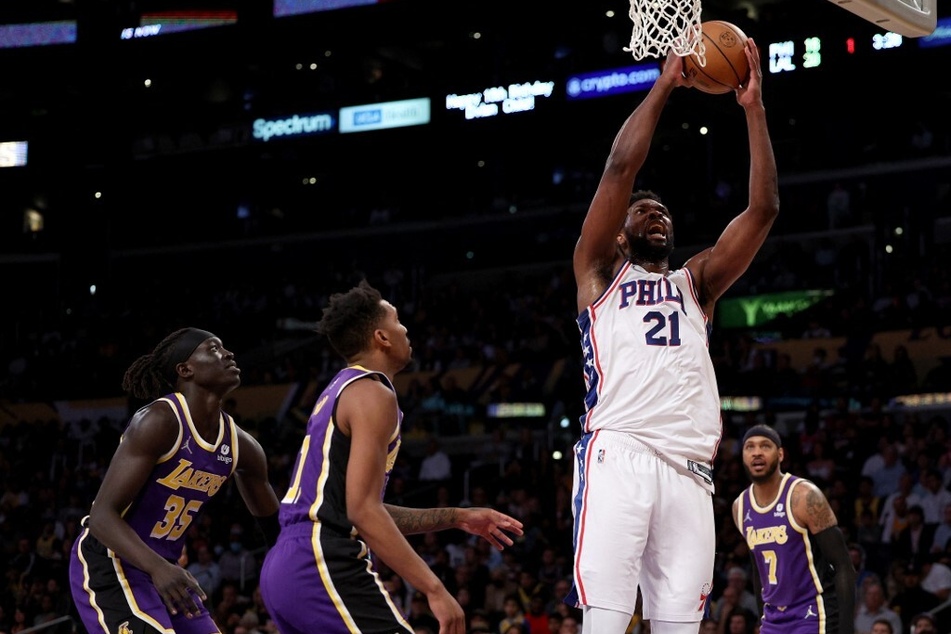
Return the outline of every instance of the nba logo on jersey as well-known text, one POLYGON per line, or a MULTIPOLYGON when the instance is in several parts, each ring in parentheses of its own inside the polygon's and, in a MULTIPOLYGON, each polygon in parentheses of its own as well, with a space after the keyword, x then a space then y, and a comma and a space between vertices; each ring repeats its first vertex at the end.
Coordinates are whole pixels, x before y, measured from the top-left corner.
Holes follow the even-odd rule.
POLYGON ((605 452, 603 448, 598 450, 597 459, 597 461, 599 464, 604 462, 605 452))

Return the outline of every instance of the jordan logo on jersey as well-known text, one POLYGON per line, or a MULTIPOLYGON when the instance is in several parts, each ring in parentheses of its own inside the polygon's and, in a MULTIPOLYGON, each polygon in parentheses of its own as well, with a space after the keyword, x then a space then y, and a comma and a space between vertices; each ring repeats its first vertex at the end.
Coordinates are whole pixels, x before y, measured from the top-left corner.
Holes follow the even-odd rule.
POLYGON ((191 455, 193 452, 190 446, 190 442, 191 438, 189 437, 182 446, 182 449, 187 450, 191 455))
POLYGON ((752 522, 751 513, 752 512, 748 509, 747 508, 746 513, 746 514, 744 518, 744 523, 752 522))
POLYGON ((812 606, 810 605, 809 604, 806 615, 805 614, 804 618, 807 619, 810 617, 817 617, 818 615, 812 611, 812 606))

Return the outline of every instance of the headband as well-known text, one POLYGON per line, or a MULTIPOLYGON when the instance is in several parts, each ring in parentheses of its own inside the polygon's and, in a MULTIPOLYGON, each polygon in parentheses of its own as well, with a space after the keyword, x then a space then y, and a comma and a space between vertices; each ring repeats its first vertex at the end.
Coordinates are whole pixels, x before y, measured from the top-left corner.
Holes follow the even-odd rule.
POLYGON ((217 336, 212 333, 204 330, 194 328, 187 328, 183 335, 174 343, 168 355, 166 365, 164 369, 166 376, 173 387, 176 383, 178 377, 176 369, 177 365, 187 361, 200 344, 209 339, 217 336))
POLYGON ((775 430, 768 426, 763 424, 758 424, 750 428, 745 434, 742 441, 741 446, 744 446, 750 437, 762 436, 770 439, 778 448, 782 448, 782 441, 780 435, 775 430))

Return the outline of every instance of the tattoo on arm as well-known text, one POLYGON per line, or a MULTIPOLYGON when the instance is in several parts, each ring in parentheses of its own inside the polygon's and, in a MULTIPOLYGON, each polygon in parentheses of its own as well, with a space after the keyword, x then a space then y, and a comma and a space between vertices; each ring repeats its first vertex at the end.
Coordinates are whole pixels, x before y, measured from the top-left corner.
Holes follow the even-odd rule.
POLYGON ((812 533, 817 533, 830 527, 837 525, 837 520, 831 508, 824 495, 814 486, 807 486, 805 493, 805 503, 806 523, 812 533))
POLYGON ((416 509, 386 504, 385 506, 401 533, 405 535, 423 533, 448 529, 456 526, 457 516, 457 509, 451 508, 416 509))

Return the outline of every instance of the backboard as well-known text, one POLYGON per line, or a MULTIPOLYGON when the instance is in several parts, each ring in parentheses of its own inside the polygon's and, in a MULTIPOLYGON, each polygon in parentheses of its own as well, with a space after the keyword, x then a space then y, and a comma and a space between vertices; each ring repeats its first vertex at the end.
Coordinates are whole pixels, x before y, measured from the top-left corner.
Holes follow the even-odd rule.
POLYGON ((828 0, 841 7, 886 30, 908 37, 921 37, 929 35, 934 32, 937 22, 936 0, 828 0))

